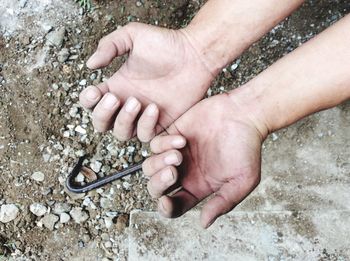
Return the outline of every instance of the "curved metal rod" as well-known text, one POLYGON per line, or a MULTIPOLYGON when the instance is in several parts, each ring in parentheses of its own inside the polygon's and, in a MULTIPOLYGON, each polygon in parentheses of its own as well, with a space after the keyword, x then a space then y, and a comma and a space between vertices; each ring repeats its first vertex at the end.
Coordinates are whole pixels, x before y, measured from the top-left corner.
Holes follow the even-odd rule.
POLYGON ((75 181, 76 176, 80 173, 84 159, 86 158, 86 156, 82 156, 79 160, 68 177, 66 181, 66 188, 70 191, 74 193, 83 193, 96 189, 114 181, 128 175, 130 175, 142 169, 142 162, 139 163, 135 165, 129 167, 119 172, 116 172, 112 174, 88 183, 85 185, 81 185, 75 181))

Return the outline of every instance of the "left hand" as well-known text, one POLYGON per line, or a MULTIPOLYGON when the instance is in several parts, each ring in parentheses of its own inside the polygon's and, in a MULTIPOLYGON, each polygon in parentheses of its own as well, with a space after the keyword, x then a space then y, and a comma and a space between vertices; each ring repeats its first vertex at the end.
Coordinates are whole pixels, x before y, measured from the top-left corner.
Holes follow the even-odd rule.
POLYGON ((212 224, 216 218, 230 211, 238 204, 257 186, 260 181, 261 145, 265 137, 258 129, 257 124, 247 117, 248 113, 234 103, 227 93, 206 99, 197 104, 177 120, 168 130, 168 135, 161 135, 154 138, 151 143, 151 150, 157 154, 147 159, 143 164, 143 171, 150 179, 148 186, 149 193, 155 198, 159 199, 159 212, 166 217, 177 217, 183 214, 208 196, 213 196, 204 206, 201 213, 201 225, 206 228, 212 224), (167 194, 178 187, 182 188, 171 196, 167 194))

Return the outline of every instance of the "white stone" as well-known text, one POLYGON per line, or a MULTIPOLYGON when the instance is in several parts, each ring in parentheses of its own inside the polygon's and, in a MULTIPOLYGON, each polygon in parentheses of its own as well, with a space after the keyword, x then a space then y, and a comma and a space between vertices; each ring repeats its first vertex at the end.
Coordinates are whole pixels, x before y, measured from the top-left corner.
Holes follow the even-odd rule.
POLYGON ((31 176, 32 179, 38 182, 40 182, 44 181, 45 177, 45 176, 42 172, 38 171, 36 172, 34 172, 31 176))
POLYGON ((80 173, 76 176, 75 181, 77 182, 81 182, 79 183, 84 182, 85 178, 83 174, 80 173))
POLYGON ((85 79, 84 79, 80 81, 79 84, 81 86, 85 86, 87 84, 87 80, 85 79))
POLYGON ((79 224, 85 222, 89 217, 89 216, 86 211, 82 210, 82 208, 78 207, 74 207, 70 212, 70 214, 74 221, 79 224))
POLYGON ((47 228, 52 231, 53 230, 56 223, 59 219, 59 217, 53 214, 48 214, 44 216, 41 220, 42 224, 47 228))
POLYGON ((95 162, 91 162, 90 166, 92 170, 96 173, 97 173, 101 170, 102 164, 100 161, 93 161, 95 162))
POLYGON ((32 204, 31 204, 29 208, 30 212, 31 212, 35 215, 39 217, 39 216, 43 216, 47 211, 47 208, 43 205, 38 203, 34 203, 32 204))
POLYGON ((19 211, 18 207, 14 204, 5 204, 1 206, 0 211, 0 222, 5 223, 7 223, 15 219, 17 216, 19 212, 19 211))
POLYGON ((83 135, 85 135, 86 134, 86 130, 79 125, 75 128, 75 131, 83 135))
POLYGON ((63 223, 67 223, 69 222, 71 218, 69 214, 65 213, 61 213, 60 216, 60 223, 61 223, 65 224, 63 223))

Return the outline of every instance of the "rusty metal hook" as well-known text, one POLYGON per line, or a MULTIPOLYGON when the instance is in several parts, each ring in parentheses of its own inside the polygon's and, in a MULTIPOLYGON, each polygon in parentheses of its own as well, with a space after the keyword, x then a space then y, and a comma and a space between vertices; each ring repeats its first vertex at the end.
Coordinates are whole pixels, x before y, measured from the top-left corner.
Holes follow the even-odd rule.
POLYGON ((70 191, 74 193, 83 193, 96 189, 128 175, 130 175, 142 169, 142 162, 139 163, 135 165, 129 167, 119 172, 116 172, 112 174, 88 183, 84 185, 81 185, 76 182, 75 179, 80 172, 83 166, 82 166, 84 159, 85 161, 86 156, 82 156, 79 160, 72 171, 69 175, 66 181, 66 188, 70 191))

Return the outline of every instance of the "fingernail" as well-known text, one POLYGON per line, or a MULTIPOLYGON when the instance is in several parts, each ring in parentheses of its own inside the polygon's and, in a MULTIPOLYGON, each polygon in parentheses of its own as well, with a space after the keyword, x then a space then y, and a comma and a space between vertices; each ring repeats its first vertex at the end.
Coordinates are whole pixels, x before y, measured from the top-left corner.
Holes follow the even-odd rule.
POLYGON ((169 155, 164 158, 164 162, 168 165, 170 165, 177 164, 179 160, 176 154, 174 153, 173 153, 169 155))
POLYGON ((128 100, 126 104, 125 109, 125 110, 130 113, 131 112, 133 112, 135 110, 139 103, 136 98, 132 97, 129 99, 128 100))
POLYGON ((87 66, 89 67, 93 67, 95 59, 97 52, 95 52, 88 60, 86 63, 87 66))
POLYGON ((179 138, 175 138, 172 142, 172 145, 176 148, 180 148, 184 147, 184 146, 186 142, 184 138, 177 137, 179 138))
POLYGON ((174 177, 174 176, 170 168, 169 168, 165 170, 161 173, 161 181, 165 183, 169 183, 169 182, 173 181, 174 177))
POLYGON ((110 94, 106 94, 103 100, 103 107, 107 109, 109 109, 115 106, 118 100, 117 99, 114 95, 110 94))
POLYGON ((97 90, 93 88, 95 88, 96 87, 91 87, 87 89, 86 90, 85 95, 88 100, 95 101, 99 96, 99 94, 97 90))
POLYGON ((146 111, 146 115, 152 117, 156 115, 158 107, 157 109, 157 106, 155 104, 151 104, 147 107, 146 111))

